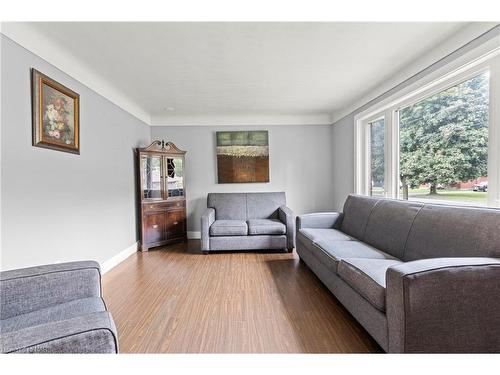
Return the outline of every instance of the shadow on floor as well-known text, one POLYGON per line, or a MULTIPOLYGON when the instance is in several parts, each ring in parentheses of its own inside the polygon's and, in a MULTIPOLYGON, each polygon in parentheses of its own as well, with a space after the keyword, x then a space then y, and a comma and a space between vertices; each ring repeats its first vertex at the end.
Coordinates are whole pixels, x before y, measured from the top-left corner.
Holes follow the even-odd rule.
POLYGON ((176 244, 172 244, 164 246, 152 248, 147 251, 168 251, 173 252, 186 253, 192 255, 203 255, 209 256, 212 254, 239 254, 243 253, 264 254, 288 254, 288 252, 283 250, 242 250, 220 251, 211 251, 207 254, 204 254, 201 249, 201 241, 198 239, 189 239, 187 243, 183 242, 176 244))
POLYGON ((381 348, 308 267, 305 263, 295 258, 265 260, 276 285, 276 289, 288 315, 296 337, 300 342, 304 352, 309 353, 350 353, 383 352, 381 348))

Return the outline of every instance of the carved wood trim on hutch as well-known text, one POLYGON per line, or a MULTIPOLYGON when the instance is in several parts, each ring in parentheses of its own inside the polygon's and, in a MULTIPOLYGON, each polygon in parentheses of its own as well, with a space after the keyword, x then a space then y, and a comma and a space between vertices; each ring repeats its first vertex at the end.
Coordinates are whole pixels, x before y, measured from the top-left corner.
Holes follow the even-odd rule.
POLYGON ((185 170, 185 152, 171 142, 156 140, 146 147, 136 149, 138 170, 137 174, 139 191, 141 250, 146 251, 150 248, 178 242, 187 241, 186 205, 185 170))

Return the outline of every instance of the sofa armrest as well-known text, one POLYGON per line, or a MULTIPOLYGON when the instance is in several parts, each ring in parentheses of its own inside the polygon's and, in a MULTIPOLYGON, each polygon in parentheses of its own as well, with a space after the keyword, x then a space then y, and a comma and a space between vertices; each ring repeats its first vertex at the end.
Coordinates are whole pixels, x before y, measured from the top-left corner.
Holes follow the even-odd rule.
POLYGON ((390 267, 386 274, 386 297, 389 343, 389 352, 403 353, 428 352, 500 352, 500 260, 492 258, 435 258, 413 261, 390 267))
POLYGON ((337 227, 340 222, 342 218, 342 214, 338 212, 324 212, 320 213, 316 213, 306 214, 298 216, 296 222, 297 230, 304 228, 320 228, 327 229, 337 227))
POLYGON ((41 309, 76 299, 101 296, 101 277, 99 264, 94 261, 81 261, 39 266, 2 272, 0 274, 0 298, 2 302, 0 308, 0 319, 6 319, 18 315, 41 309))
POLYGON ((213 223, 215 220, 215 209, 213 208, 207 208, 206 210, 201 217, 201 250, 204 251, 208 251, 210 250, 209 241, 209 231, 210 227, 213 223))
POLYGON ((293 212, 289 207, 285 206, 281 206, 278 211, 279 216, 279 220, 286 226, 287 246, 288 250, 292 250, 295 246, 295 233, 294 216, 293 212))
POLYGON ((112 318, 109 312, 104 311, 85 315, 70 319, 38 325, 2 334, 1 343, 1 352, 5 353, 118 353, 118 344, 116 328, 112 318))

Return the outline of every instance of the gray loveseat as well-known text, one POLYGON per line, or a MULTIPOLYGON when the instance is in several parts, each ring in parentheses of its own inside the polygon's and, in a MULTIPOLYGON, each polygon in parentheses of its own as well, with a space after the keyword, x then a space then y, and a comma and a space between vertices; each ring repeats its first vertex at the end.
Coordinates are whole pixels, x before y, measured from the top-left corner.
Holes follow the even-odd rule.
POLYGON ((91 261, 80 261, 0 272, 0 344, 2 353, 118 353, 118 348, 116 329, 112 318, 101 297, 101 279, 99 263, 91 261))
POLYGON ((267 192, 265 193, 209 193, 207 199, 207 209, 201 218, 201 248, 204 253, 211 251, 252 250, 263 249, 269 250, 278 249, 293 251, 295 238, 294 214, 286 205, 285 192, 267 192))
POLYGON ((350 195, 345 203, 343 213, 326 213, 310 214, 297 217, 297 251, 300 257, 384 349, 389 352, 500 352, 500 209, 466 208, 408 202, 350 195))

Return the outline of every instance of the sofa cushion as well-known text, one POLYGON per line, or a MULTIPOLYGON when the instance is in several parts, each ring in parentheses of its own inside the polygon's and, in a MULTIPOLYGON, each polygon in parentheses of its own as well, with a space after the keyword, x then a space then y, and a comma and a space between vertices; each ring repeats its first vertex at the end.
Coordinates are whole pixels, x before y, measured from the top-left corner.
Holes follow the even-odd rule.
POLYGON ((240 220, 247 221, 247 212, 246 193, 209 193, 207 197, 207 208, 215 208, 215 214, 216 220, 240 220))
POLYGON ((496 209, 446 206, 442 205, 425 205, 420 211, 415 219, 409 235, 403 258, 407 261, 429 258, 446 257, 487 257, 500 258, 500 210, 496 209))
POLYGON ((423 206, 423 203, 389 200, 385 200, 381 199, 376 206, 374 206, 369 217, 363 241, 377 248, 398 258, 402 259, 405 246, 411 227, 416 216, 423 206))
POLYGON ((298 231, 298 233, 313 242, 324 240, 336 241, 341 240, 351 240, 351 237, 338 230, 334 229, 312 228, 303 228, 298 231))
POLYGON ((247 221, 248 227, 248 235, 281 235, 286 234, 286 228, 284 224, 280 221, 276 219, 252 219, 247 221))
POLYGON ((65 303, 59 304, 46 308, 15 316, 7 319, 1 320, 1 333, 4 334, 10 332, 16 331, 30 327, 48 323, 60 321, 77 317, 95 312, 106 311, 103 300, 98 297, 91 297, 76 300, 65 303))
POLYGON ((379 203, 379 199, 363 196, 353 195, 349 195, 344 205, 343 212, 343 218, 340 230, 357 239, 363 241, 368 220, 373 208, 379 203))
POLYGON ((248 230, 247 223, 242 220, 215 220, 213 224, 210 227, 210 236, 240 236, 248 234, 248 230))
POLYGON ((247 203, 247 219, 278 219, 278 211, 279 207, 286 205, 286 201, 285 192, 264 192, 260 193, 246 193, 247 203))
POLYGON ((326 266, 334 272, 338 272, 338 263, 345 258, 357 258, 380 259, 384 260, 389 259, 391 260, 396 259, 390 255, 385 253, 362 242, 353 240, 351 241, 340 241, 322 240, 317 242, 313 242, 313 247, 314 249, 313 254, 326 266))
POLYGON ((338 265, 338 273, 341 278, 375 307, 384 312, 386 308, 386 272, 389 267, 403 263, 399 260, 395 259, 372 259, 350 258, 343 258, 338 265))

